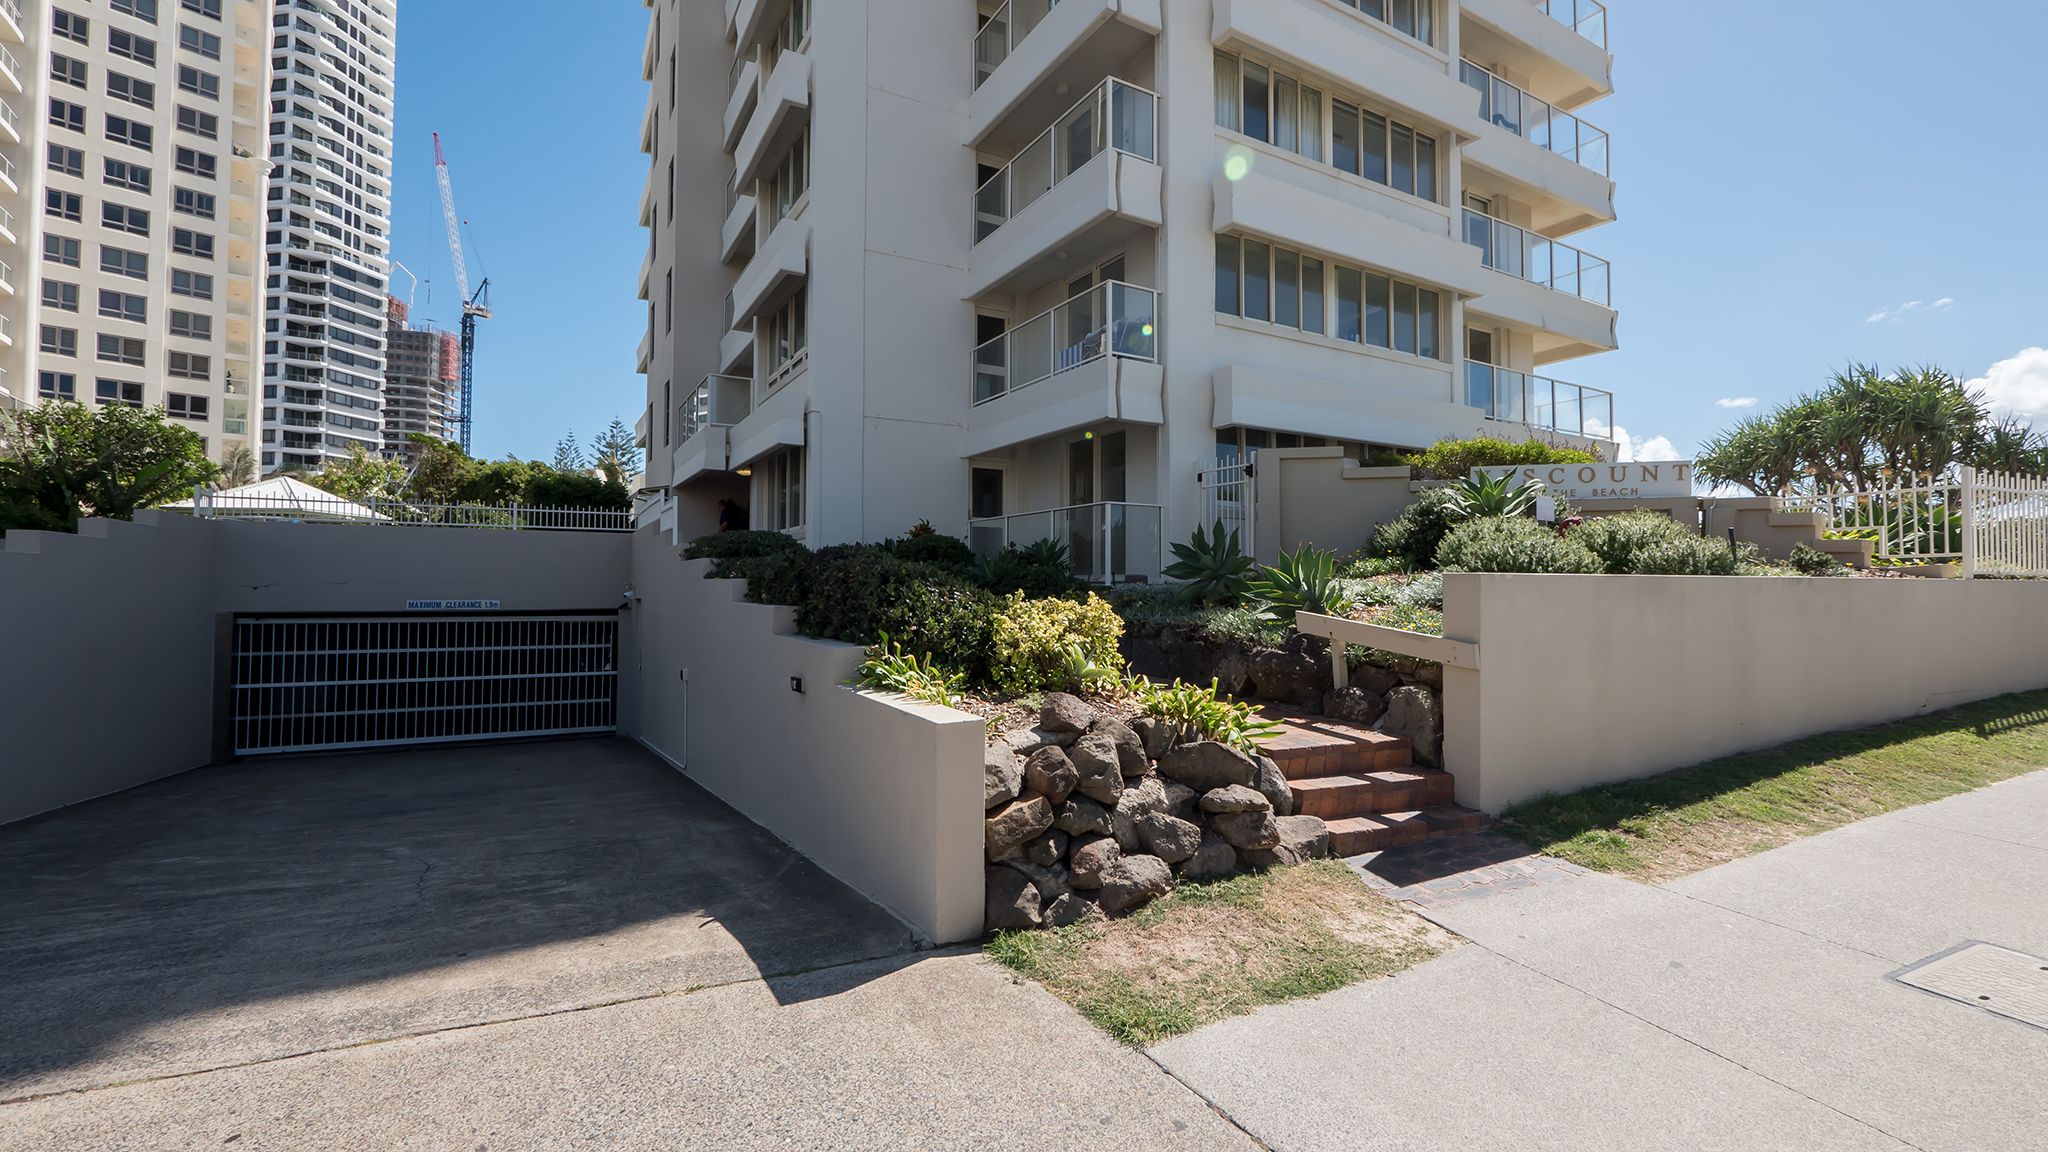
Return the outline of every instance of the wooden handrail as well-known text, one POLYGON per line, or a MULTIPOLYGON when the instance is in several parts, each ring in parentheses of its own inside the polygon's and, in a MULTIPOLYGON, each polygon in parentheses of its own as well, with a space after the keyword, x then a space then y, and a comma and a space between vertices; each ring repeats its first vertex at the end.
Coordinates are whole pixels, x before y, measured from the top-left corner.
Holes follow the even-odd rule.
POLYGON ((1345 653, 1346 647, 1353 644, 1457 668, 1477 671, 1480 667, 1480 647, 1474 643, 1427 635, 1348 619, 1303 612, 1296 616, 1296 627, 1301 634, 1322 637, 1332 641, 1331 656, 1335 686, 1341 688, 1349 685, 1349 671, 1345 653))

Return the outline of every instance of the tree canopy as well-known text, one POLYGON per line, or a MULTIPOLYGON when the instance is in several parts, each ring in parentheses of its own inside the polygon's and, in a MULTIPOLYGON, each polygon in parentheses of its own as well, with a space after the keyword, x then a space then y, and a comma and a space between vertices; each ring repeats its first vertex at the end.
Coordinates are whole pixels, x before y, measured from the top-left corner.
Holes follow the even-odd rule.
POLYGON ((217 480, 220 471, 206 456, 202 439, 192 431, 168 420, 162 408, 142 409, 119 404, 90 407, 70 402, 58 402, 0 415, 0 529, 73 531, 82 516, 129 519, 137 509, 158 506, 191 495, 196 487, 217 480))

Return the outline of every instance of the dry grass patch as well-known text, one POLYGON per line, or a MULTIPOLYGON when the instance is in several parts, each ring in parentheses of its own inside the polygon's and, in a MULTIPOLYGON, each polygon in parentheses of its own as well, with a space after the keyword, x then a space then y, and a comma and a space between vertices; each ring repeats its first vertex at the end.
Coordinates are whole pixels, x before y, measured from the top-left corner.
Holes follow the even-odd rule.
POLYGON ((1125 919, 1053 931, 1004 933, 987 946, 990 957, 1035 980, 1118 1040, 1135 1045, 1151 1044, 1269 1004, 1318 995, 1366 979, 1392 975, 1441 954, 1457 942, 1453 935, 1372 892, 1342 862, 1323 861, 1185 887, 1125 919))
POLYGON ((1654 777, 1531 802, 1507 812, 1500 827, 1544 852, 1595 869, 1652 881, 1685 875, 1869 817, 1925 803, 2048 767, 2048 691, 2003 697, 1884 726, 1819 736, 1654 777))

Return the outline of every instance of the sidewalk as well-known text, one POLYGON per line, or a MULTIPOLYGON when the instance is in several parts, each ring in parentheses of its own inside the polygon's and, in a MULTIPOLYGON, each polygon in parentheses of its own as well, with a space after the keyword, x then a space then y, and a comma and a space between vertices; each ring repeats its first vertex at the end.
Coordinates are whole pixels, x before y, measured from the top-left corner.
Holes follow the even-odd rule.
MULTIPOLYGON (((1154 1058, 1274 1149, 1295 1152, 1317 1149, 1915 1149, 1985 1152, 2039 1148, 2048 1120, 2048 1032, 1890 981, 1898 970, 1973 939, 2048 957, 2048 772, 1871 820, 1659 887, 1479 851, 1480 874, 1395 877, 1422 912, 1474 942, 1408 974, 1214 1026, 1155 1048, 1154 1058)), ((1402 861, 1380 859, 1373 868, 1399 873, 1402 861)))

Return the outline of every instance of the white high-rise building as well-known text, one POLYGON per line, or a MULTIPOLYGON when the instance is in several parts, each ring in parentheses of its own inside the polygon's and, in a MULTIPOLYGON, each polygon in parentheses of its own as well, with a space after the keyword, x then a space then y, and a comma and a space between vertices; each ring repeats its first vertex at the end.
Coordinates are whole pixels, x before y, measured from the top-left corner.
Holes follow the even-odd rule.
POLYGON ((739 500, 755 527, 791 531, 814 545, 898 536, 922 518, 985 549, 1060 537, 1088 576, 1156 578, 1165 542, 1187 538, 1205 513, 1200 474, 1263 448, 1343 444, 1357 455, 1479 433, 1590 444, 1613 435, 1612 397, 1550 378, 1565 362, 1617 346, 1608 264, 1566 238, 1615 218, 1606 137, 1577 111, 1613 91, 1603 7, 1594 0, 828 0, 653 1, 642 72, 653 85, 641 135, 652 165, 640 212, 651 241, 639 284, 650 314, 639 362, 648 379, 646 483, 662 516, 686 534, 707 529, 718 497, 739 500))
POLYGON ((261 461, 264 470, 319 467, 356 447, 375 456, 383 451, 383 388, 386 366, 384 322, 393 175, 391 153, 395 87, 396 0, 274 0, 268 155, 274 166, 265 207, 267 300, 264 316, 264 364, 261 461))
POLYGON ((252 0, 0 0, 0 371, 0 385, 21 405, 62 399, 91 404, 159 405, 205 440, 211 457, 254 446, 253 412, 261 290, 259 216, 266 172, 262 128, 269 72, 270 4, 252 0))

